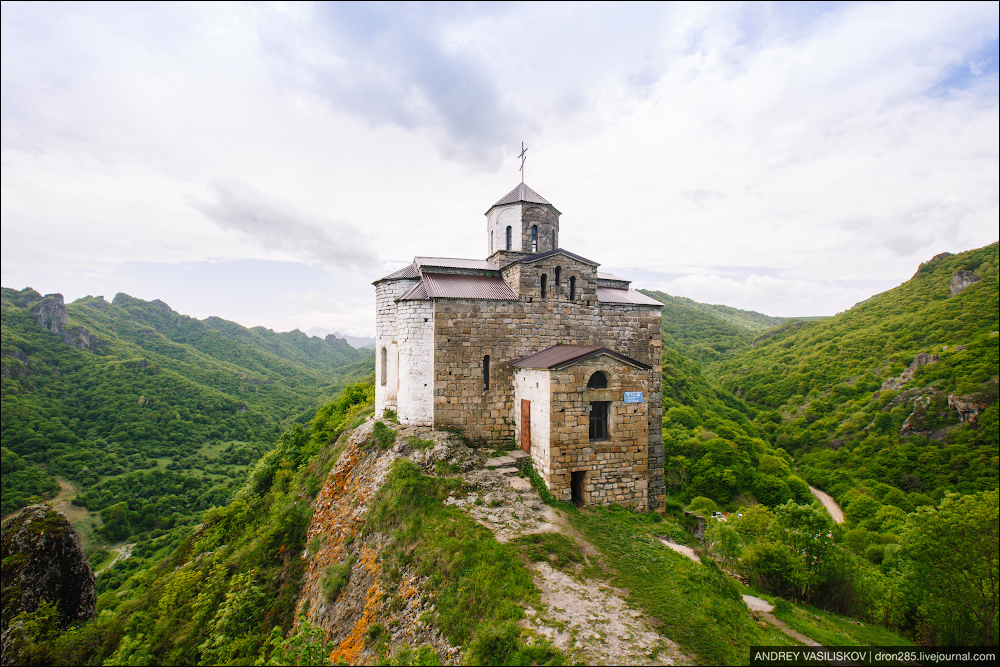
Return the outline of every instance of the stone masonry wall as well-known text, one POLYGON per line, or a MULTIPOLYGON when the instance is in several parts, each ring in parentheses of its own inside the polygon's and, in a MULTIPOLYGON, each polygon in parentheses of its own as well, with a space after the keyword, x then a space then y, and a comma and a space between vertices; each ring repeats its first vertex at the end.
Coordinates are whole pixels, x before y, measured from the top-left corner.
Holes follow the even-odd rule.
POLYGON ((544 477, 551 493, 561 500, 572 500, 571 472, 585 472, 584 504, 616 503, 645 511, 649 509, 649 459, 647 446, 649 430, 649 372, 606 356, 599 356, 551 373, 551 471, 544 477), (606 401, 610 403, 607 439, 599 441, 589 441, 589 409, 591 401, 606 401), (585 388, 591 376, 598 371, 604 372, 609 380, 607 389, 589 390, 585 388), (643 403, 624 404, 625 391, 643 391, 643 403))
POLYGON ((550 374, 548 370, 519 368, 515 370, 514 407, 515 441, 520 448, 520 438, 522 418, 521 409, 521 399, 531 400, 530 415, 530 453, 535 468, 546 481, 552 470, 552 460, 550 455, 551 403, 550 374))
POLYGON ((401 424, 431 426, 434 422, 434 303, 430 300, 408 300, 397 302, 397 337, 399 352, 399 391, 397 399, 397 415, 401 424))
POLYGON ((376 286, 376 367, 375 400, 376 410, 379 415, 386 409, 398 410, 397 399, 399 380, 398 374, 399 352, 397 336, 398 332, 398 320, 396 299, 410 289, 418 281, 413 279, 380 281, 376 286), (383 347, 386 351, 386 371, 384 377, 381 360, 383 347))
MULTIPOLYGON (((597 304, 595 292, 596 279, 586 276, 581 265, 577 288, 581 293, 575 302, 568 301, 568 279, 577 270, 560 255, 557 260, 563 267, 563 284, 545 300, 524 294, 519 302, 458 299, 437 299, 434 308, 434 357, 443 361, 435 366, 433 386, 434 425, 440 427, 459 427, 470 439, 498 444, 509 443, 514 435, 514 390, 512 362, 556 344, 600 345, 649 365, 647 402, 649 498, 651 507, 661 507, 663 494, 663 456, 662 433, 660 309, 652 306, 621 304, 597 304), (487 353, 491 359, 491 389, 483 391, 482 360, 487 353)), ((543 261, 521 265, 518 284, 529 292, 543 269, 552 270, 543 261)))

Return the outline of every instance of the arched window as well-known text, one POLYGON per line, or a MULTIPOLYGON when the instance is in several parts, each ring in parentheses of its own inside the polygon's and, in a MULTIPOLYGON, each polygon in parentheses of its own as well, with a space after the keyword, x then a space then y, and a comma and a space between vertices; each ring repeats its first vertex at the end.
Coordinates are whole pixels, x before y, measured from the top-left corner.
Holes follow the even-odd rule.
POLYGON ((555 285, 556 287, 560 286, 561 282, 561 266, 557 266, 555 269, 555 285))
POLYGON ((556 232, 554 228, 551 233, 552 241, 552 248, 550 249, 554 250, 557 249, 556 240, 556 232))
POLYGON ((569 297, 570 301, 575 300, 576 282, 576 277, 570 277, 570 288, 569 297))
POLYGON ((541 298, 545 298, 547 294, 547 274, 542 274, 540 283, 541 293, 541 298))
POLYGON ((604 389, 608 387, 608 382, 606 374, 601 371, 596 371, 590 378, 587 385, 587 389, 604 389))
POLYGON ((489 390, 490 378, 490 355, 484 355, 483 360, 483 390, 485 391, 489 390))
POLYGON ((387 351, 385 347, 381 348, 380 369, 380 384, 384 386, 387 384, 387 351))
POLYGON ((532 225, 531 248, 531 253, 537 253, 538 249, 538 229, 537 225, 532 225))
POLYGON ((490 254, 492 254, 494 246, 494 233, 491 229, 489 237, 489 250, 490 254))
POLYGON ((506 250, 512 250, 512 228, 509 224, 506 228, 506 250))

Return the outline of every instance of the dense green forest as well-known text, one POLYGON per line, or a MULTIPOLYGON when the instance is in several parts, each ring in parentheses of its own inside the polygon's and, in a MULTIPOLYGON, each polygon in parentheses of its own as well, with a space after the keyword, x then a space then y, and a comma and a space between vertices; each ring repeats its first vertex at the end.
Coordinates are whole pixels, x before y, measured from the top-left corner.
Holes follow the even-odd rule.
MULTIPOLYGON (((998 428, 997 421, 998 325, 997 244, 977 250, 938 258, 921 266, 911 280, 829 319, 788 322, 760 334, 746 331, 715 347, 709 365, 664 346, 664 436, 668 493, 677 503, 704 514, 724 509, 742 515, 712 526, 706 544, 715 556, 765 590, 894 628, 928 643, 996 643, 997 565, 998 428), (848 522, 834 527, 809 491, 809 483, 831 492, 844 508, 848 522), (951 554, 953 573, 965 569, 968 587, 947 587, 940 578, 927 578, 931 552, 941 565, 951 554), (953 296, 951 281, 960 272, 971 272, 976 280, 953 296)), ((664 322, 664 338, 693 340, 707 313, 696 315, 674 309, 675 323, 664 322)), ((710 326, 707 341, 726 337, 723 321, 710 326)))
POLYGON ((277 333, 258 327, 251 329, 214 317, 202 321, 176 313, 160 301, 147 302, 119 293, 112 302, 90 296, 64 306, 61 295, 43 296, 31 290, 2 289, 2 372, 3 514, 57 492, 56 475, 81 488, 74 502, 103 517, 104 537, 111 541, 172 527, 178 520, 192 521, 198 511, 222 503, 244 471, 266 451, 291 419, 307 420, 319 405, 339 393, 347 383, 371 373, 372 352, 352 349, 344 340, 310 338, 299 332, 277 333))

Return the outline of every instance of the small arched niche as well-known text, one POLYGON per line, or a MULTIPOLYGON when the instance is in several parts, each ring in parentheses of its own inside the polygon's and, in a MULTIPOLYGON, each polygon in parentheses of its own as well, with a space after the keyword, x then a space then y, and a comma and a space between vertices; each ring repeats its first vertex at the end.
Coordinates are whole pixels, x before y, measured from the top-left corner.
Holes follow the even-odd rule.
POLYGON ((587 389, 606 389, 608 386, 608 379, 606 374, 602 371, 596 371, 591 376, 587 384, 587 389))

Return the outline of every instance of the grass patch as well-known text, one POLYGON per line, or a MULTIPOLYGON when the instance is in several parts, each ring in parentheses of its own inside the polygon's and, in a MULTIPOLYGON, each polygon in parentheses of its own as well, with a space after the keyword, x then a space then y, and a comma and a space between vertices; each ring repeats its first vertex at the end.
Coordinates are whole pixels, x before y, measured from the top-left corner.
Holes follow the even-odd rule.
POLYGON ((531 562, 545 562, 558 569, 565 571, 584 564, 585 560, 576 543, 570 538, 562 533, 536 533, 522 536, 510 541, 511 545, 520 548, 522 554, 531 562))
POLYGON ((389 409, 385 409, 383 413, 383 419, 392 423, 398 424, 398 417, 395 411, 389 409))
POLYGON ((411 448, 418 450, 424 450, 433 448, 435 444, 433 440, 425 439, 414 436, 407 436, 407 442, 411 448))
POLYGON ((406 566, 427 577, 426 592, 435 602, 435 623, 452 644, 467 646, 468 662, 487 664, 506 664, 509 655, 492 652, 492 637, 497 628, 504 628, 505 638, 513 628, 517 645, 527 647, 520 639, 520 631, 514 623, 524 616, 522 604, 539 604, 540 595, 515 547, 498 543, 492 533, 458 508, 444 504, 442 500, 462 489, 463 480, 423 476, 411 461, 399 458, 394 464, 386 481, 373 501, 367 517, 365 531, 388 533, 392 538, 381 554, 386 574, 392 580, 406 566))
POLYGON ((631 603, 662 622, 659 630, 687 651, 696 654, 702 664, 745 664, 749 658, 750 646, 773 644, 772 634, 756 625, 732 581, 717 569, 694 562, 662 545, 654 535, 664 528, 645 514, 636 513, 614 506, 598 508, 593 513, 567 512, 570 520, 604 555, 611 570, 615 573, 614 584, 629 589, 631 603))
POLYGON ((340 563, 331 564, 326 567, 323 580, 321 586, 324 597, 328 602, 333 602, 346 585, 350 575, 351 570, 356 559, 353 556, 340 563))
POLYGON ((459 466, 442 461, 437 461, 435 464, 435 473, 440 476, 454 475, 455 474, 460 473, 461 470, 459 466))
POLYGON ((774 615, 795 630, 826 646, 913 646, 911 642, 884 628, 874 625, 863 624, 852 619, 805 605, 777 602, 775 606, 774 615))
POLYGON ((396 432, 391 428, 387 426, 381 421, 375 422, 369 444, 373 445, 381 449, 387 449, 395 443, 396 437, 396 432))

